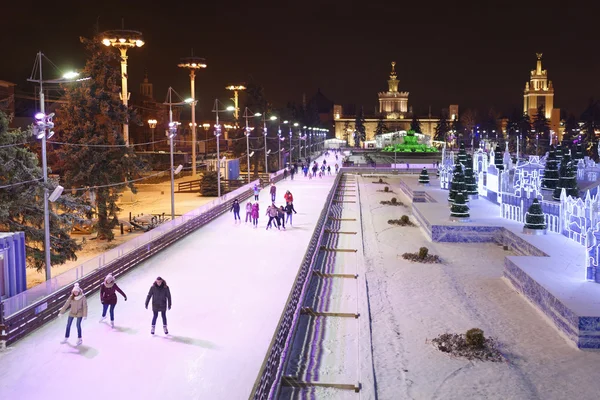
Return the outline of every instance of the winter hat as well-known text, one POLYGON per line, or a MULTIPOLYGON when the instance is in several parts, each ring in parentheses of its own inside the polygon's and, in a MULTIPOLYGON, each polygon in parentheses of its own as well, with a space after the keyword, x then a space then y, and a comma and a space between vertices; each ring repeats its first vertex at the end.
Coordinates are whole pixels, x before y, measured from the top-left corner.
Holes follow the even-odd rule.
POLYGON ((83 292, 81 288, 80 289, 79 283, 75 283, 75 284, 72 290, 72 294, 77 294, 75 293, 82 294, 83 292))
POLYGON ((112 274, 108 274, 105 279, 105 283, 111 283, 115 281, 115 279, 112 274))
POLYGON ((159 276, 155 279, 158 280, 164 280, 159 276))

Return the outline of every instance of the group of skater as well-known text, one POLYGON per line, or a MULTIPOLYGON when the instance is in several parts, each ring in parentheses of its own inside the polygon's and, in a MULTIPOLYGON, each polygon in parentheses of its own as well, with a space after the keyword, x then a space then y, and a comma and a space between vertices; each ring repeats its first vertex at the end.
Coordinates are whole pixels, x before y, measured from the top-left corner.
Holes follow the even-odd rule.
MULTIPOLYGON (((70 294, 63 306, 59 311, 58 316, 59 318, 69 310, 67 319, 65 336, 61 343, 64 344, 68 342, 73 321, 76 321, 77 334, 78 338, 76 345, 78 346, 83 343, 82 330, 82 320, 86 320, 88 315, 88 308, 86 296, 79 284, 76 282, 70 294)), ((169 335, 167 323, 166 311, 171 309, 172 303, 170 290, 166 282, 159 275, 151 286, 145 301, 145 308, 148 309, 148 305, 152 300, 152 310, 153 314, 150 334, 155 335, 155 326, 159 313, 161 316, 165 335, 169 335)), ((102 305, 102 313, 99 323, 105 322, 107 311, 110 318, 110 326, 114 329, 114 312, 117 302, 117 292, 122 295, 125 301, 127 301, 127 296, 117 284, 113 275, 108 273, 100 287, 100 301, 102 305)))

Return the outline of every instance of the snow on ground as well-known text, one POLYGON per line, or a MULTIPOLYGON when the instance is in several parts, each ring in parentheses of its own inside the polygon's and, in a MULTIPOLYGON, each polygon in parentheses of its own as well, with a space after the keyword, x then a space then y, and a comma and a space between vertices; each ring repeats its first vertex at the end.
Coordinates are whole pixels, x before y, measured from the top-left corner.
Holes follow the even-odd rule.
POLYGON ((67 317, 51 322, 17 343, 0 356, 0 394, 5 399, 56 399, 83 395, 86 400, 112 398, 151 399, 247 399, 261 366, 313 230, 333 181, 333 176, 309 180, 302 177, 278 183, 277 203, 282 204, 286 188, 292 191, 298 214, 294 215, 294 226, 286 231, 265 230, 267 219, 264 215, 270 199, 267 188, 260 193, 260 225, 257 230, 243 223, 236 225, 230 212, 167 248, 116 281, 129 297, 126 303, 120 296, 115 312, 115 330, 105 323, 99 323, 101 305, 97 294, 88 297, 89 311, 88 320, 83 322, 83 345, 75 348, 76 328, 72 327, 70 344, 60 345, 67 317), (168 313, 170 337, 162 333, 160 317, 157 323, 157 335, 150 336, 151 312, 144 309, 145 296, 154 279, 160 275, 169 283, 173 298, 173 309, 168 313))
MULTIPOLYGON (((364 229, 365 251, 373 333, 373 354, 379 399, 591 399, 598 398, 600 353, 578 350, 565 340, 553 326, 519 294, 502 280, 503 260, 509 252, 494 244, 430 243, 418 228, 396 227, 387 224, 387 220, 410 214, 410 208, 379 205, 379 200, 389 200, 393 195, 377 192, 381 185, 371 184, 372 178, 360 178, 364 229), (461 333, 475 327, 483 329, 486 335, 498 337, 507 363, 485 363, 452 358, 436 350, 428 341, 444 332, 461 333), (440 255, 445 264, 424 264, 412 263, 401 258, 401 253, 418 251, 420 246, 427 246, 431 253, 440 255)), ((409 205, 407 197, 398 194, 399 178, 386 178, 399 200, 409 205)))

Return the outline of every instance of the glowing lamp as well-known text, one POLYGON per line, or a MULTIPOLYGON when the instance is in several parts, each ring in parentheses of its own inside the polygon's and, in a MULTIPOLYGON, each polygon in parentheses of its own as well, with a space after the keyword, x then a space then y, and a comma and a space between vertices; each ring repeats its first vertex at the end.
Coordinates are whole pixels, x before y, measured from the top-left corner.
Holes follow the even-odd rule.
POLYGON ((102 40, 102 42, 105 46, 109 46, 111 45, 111 41, 108 39, 106 38, 102 40))

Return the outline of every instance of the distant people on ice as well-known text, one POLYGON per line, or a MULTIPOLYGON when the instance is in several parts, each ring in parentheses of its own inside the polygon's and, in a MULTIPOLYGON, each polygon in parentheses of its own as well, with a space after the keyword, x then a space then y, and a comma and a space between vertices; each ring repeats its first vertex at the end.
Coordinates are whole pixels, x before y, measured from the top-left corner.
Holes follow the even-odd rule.
POLYGON ((106 317, 107 310, 109 310, 110 320, 110 324, 113 329, 114 327, 114 310, 117 303, 117 297, 116 292, 118 292, 123 296, 125 301, 127 301, 127 297, 125 293, 118 287, 112 274, 108 274, 105 279, 100 288, 100 299, 103 309, 101 318, 99 322, 103 322, 106 317))
POLYGON ((87 314, 88 310, 87 305, 87 301, 83 291, 80 287, 78 283, 75 284, 70 295, 59 312, 59 318, 70 307, 66 328, 65 338, 60 342, 63 344, 67 342, 70 335, 70 331, 73 319, 77 318, 76 324, 78 336, 77 346, 82 345, 82 330, 81 325, 82 319, 87 319, 87 314))
POLYGON ((252 204, 249 200, 246 205, 246 212, 245 223, 252 222, 252 204))
POLYGON ((152 301, 152 307, 153 315, 151 327, 151 334, 154 335, 155 331, 155 326, 159 311, 160 312, 163 324, 164 333, 168 334, 166 311, 171 309, 172 305, 172 302, 170 290, 166 282, 159 275, 149 290, 145 303, 145 308, 148 309, 148 305, 151 299, 152 301))
POLYGON ((270 189, 271 199, 272 202, 275 202, 276 196, 276 191, 277 189, 275 183, 272 182, 271 185, 270 189))
POLYGON ((238 199, 234 199, 234 200, 231 207, 230 212, 233 211, 234 215, 234 221, 236 222, 239 220, 241 223, 240 210, 240 205, 238 199))
POLYGON ((259 200, 259 196, 260 188, 258 184, 255 184, 253 189, 254 193, 254 200, 257 201, 259 200))

